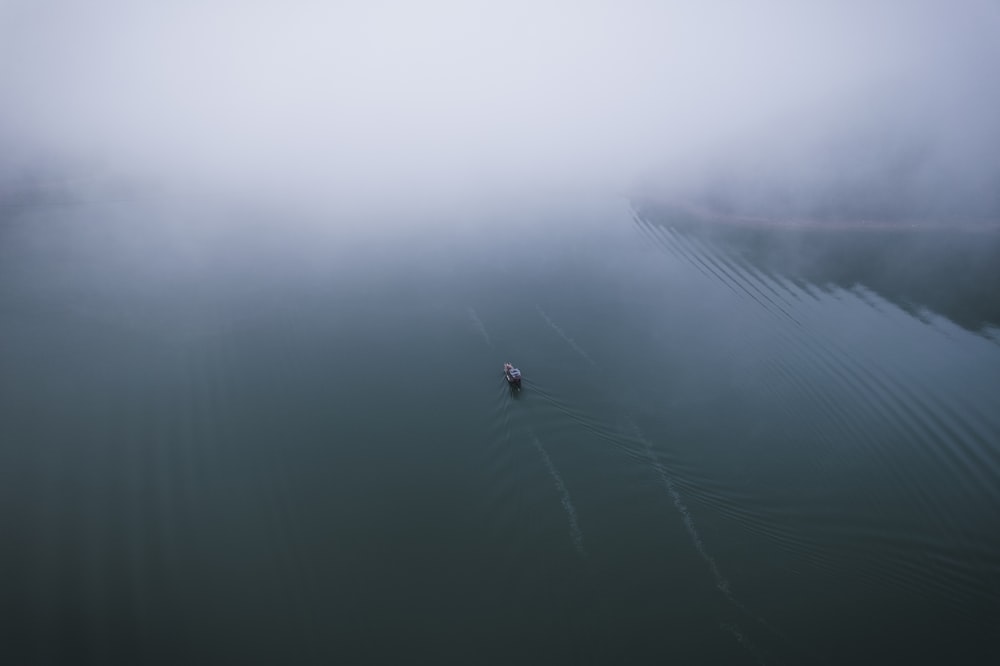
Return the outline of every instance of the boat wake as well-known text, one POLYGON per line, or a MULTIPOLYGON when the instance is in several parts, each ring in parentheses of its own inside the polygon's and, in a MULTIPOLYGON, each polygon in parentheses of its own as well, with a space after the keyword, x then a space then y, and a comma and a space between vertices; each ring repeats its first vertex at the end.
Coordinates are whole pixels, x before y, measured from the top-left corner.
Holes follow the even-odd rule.
POLYGON ((592 358, 576 343, 574 339, 570 337, 557 325, 553 322, 539 305, 535 306, 541 316, 554 331, 563 339, 567 342, 572 349, 591 364, 597 366, 592 358))
POLYGON ((676 488, 673 480, 667 472, 649 442, 636 424, 628 418, 628 424, 644 447, 646 455, 671 498, 674 505, 680 516, 697 552, 708 565, 716 583, 716 588, 731 601, 735 603, 728 580, 721 573, 713 557, 708 553, 695 525, 693 517, 685 504, 676 488))
POLYGON ((728 623, 721 623, 720 628, 724 631, 730 633, 739 645, 759 664, 765 664, 766 662, 760 652, 753 643, 752 644, 745 632, 737 625, 728 623))
MULTIPOLYGON (((647 457, 656 472, 680 516, 685 527, 698 554, 708 565, 714 579, 716 589, 738 610, 787 643, 787 637, 773 627, 762 617, 753 613, 734 596, 729 581, 724 577, 715 560, 707 550, 695 524, 693 517, 685 504, 674 482, 646 437, 636 423, 630 418, 626 416, 626 422, 644 448, 647 457)), ((761 661, 760 654, 750 642, 747 633, 733 624, 723 625, 723 629, 729 631, 745 649, 759 661, 761 661)))
POLYGON ((470 307, 467 311, 472 322, 473 327, 477 330, 489 347, 494 348, 494 346, 482 321, 478 316, 475 310, 470 307))
POLYGON ((537 437, 533 435, 533 444, 540 454, 547 469, 554 482, 569 521, 570 534, 574 547, 582 558, 587 558, 587 553, 584 547, 582 531, 579 526, 576 510, 560 474, 554 465, 549 455, 537 437))

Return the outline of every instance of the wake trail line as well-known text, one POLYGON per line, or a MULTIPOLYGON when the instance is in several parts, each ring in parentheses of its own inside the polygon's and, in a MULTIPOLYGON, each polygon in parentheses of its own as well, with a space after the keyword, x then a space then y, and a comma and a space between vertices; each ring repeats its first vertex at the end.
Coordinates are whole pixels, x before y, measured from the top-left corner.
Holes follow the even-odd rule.
POLYGON ((549 455, 537 437, 533 435, 533 444, 539 452, 558 491, 569 521, 570 535, 575 548, 580 556, 586 560, 587 554, 583 542, 583 536, 577 518, 577 514, 561 476, 555 467, 549 455))
MULTIPOLYGON (((679 514, 697 552, 708 565, 715 580, 716 587, 732 605, 783 640, 789 641, 788 637, 772 626, 762 617, 753 613, 734 596, 728 581, 722 574, 713 558, 708 552, 697 530, 693 517, 683 501, 671 477, 641 430, 630 417, 626 417, 626 421, 643 445, 648 458, 672 500, 675 507, 679 514)), ((735 632, 734 636, 746 647, 750 645, 744 632, 735 632)))
POLYGON ((731 634, 738 644, 759 664, 763 666, 766 662, 759 650, 753 644, 745 633, 738 625, 726 623, 721 623, 719 628, 731 634))
POLYGON ((725 595, 730 601, 737 603, 733 596, 728 582, 722 575, 714 559, 707 551, 695 525, 694 520, 676 488, 674 483, 643 433, 635 423, 628 419, 629 425, 638 436, 644 447, 647 456, 664 486, 671 498, 676 509, 681 516, 684 525, 698 553, 709 566, 715 580, 717 589, 725 595))
POLYGON ((494 348, 494 346, 486 330, 485 326, 473 308, 468 308, 467 311, 474 327, 481 335, 489 347, 494 348))
POLYGON ((592 365, 597 365, 591 357, 576 343, 574 339, 568 336, 559 326, 554 323, 542 309, 539 304, 535 306, 541 316, 556 333, 569 344, 571 348, 592 365))

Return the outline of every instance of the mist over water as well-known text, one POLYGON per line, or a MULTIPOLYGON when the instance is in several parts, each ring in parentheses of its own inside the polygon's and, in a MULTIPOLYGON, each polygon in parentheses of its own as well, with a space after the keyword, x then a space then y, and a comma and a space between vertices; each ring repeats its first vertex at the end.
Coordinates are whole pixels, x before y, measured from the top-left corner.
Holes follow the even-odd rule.
POLYGON ((595 2, 265 3, 12 2, 0 2, 0 517, 0 659, 5 663, 763 663, 993 663, 999 655, 1000 286, 1000 12, 994 2, 753 3, 595 2), (523 390, 511 392, 500 370, 510 360, 524 372, 523 390))
POLYGON ((90 3, 9 1, 0 8, 0 82, 5 96, 0 116, 0 191, 8 195, 20 186, 86 188, 96 177, 202 190, 288 206, 395 210, 570 188, 620 191, 639 186, 657 192, 725 198, 748 213, 776 209, 788 215, 889 214, 942 218, 997 217, 1000 130, 997 32, 1000 12, 989 0, 967 0, 945 7, 937 3, 888 0, 865 3, 713 2, 701 7, 679 2, 459 2, 435 0, 417 7, 389 0, 357 6, 304 2, 292 8, 267 2, 174 2, 167 6, 105 0, 90 3))

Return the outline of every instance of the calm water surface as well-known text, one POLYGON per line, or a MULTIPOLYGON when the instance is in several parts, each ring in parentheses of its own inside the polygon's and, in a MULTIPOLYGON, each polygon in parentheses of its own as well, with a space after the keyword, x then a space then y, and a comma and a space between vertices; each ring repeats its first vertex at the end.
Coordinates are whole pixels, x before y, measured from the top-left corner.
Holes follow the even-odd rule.
POLYGON ((1000 349, 996 234, 928 236, 703 229, 621 201, 527 206, 440 220, 305 219, 161 202, 86 203, 4 210, 0 230, 0 523, 3 531, 0 645, 4 663, 839 663, 985 663, 1000 655, 1000 349), (524 390, 512 396, 500 374, 507 359, 524 371, 524 390), (363 224, 364 232, 330 231, 363 224))

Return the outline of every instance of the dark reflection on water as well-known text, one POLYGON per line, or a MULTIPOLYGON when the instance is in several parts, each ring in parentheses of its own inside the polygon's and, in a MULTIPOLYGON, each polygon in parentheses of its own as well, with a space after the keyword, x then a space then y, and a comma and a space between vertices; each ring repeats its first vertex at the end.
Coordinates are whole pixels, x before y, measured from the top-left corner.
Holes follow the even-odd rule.
POLYGON ((840 226, 835 222, 793 226, 765 226, 739 222, 726 224, 706 222, 681 209, 663 205, 636 203, 636 211, 644 221, 673 229, 711 244, 719 251, 747 263, 761 272, 819 286, 851 289, 860 285, 919 317, 929 310, 948 318, 962 327, 975 331, 1000 327, 1000 230, 995 227, 911 228, 903 224, 869 228, 840 226))
POLYGON ((866 663, 912 662, 989 663, 998 656, 1000 617, 1000 484, 1000 352, 995 342, 936 317, 914 318, 865 278, 805 265, 809 249, 778 260, 753 236, 707 237, 631 215, 624 202, 527 204, 425 227, 384 220, 376 233, 344 233, 344 227, 378 220, 308 220, 191 203, 132 203, 21 209, 0 228, 0 523, 6 543, 0 551, 0 649, 4 663, 400 663, 866 663), (507 359, 524 371, 524 390, 512 397, 500 371, 507 359))

